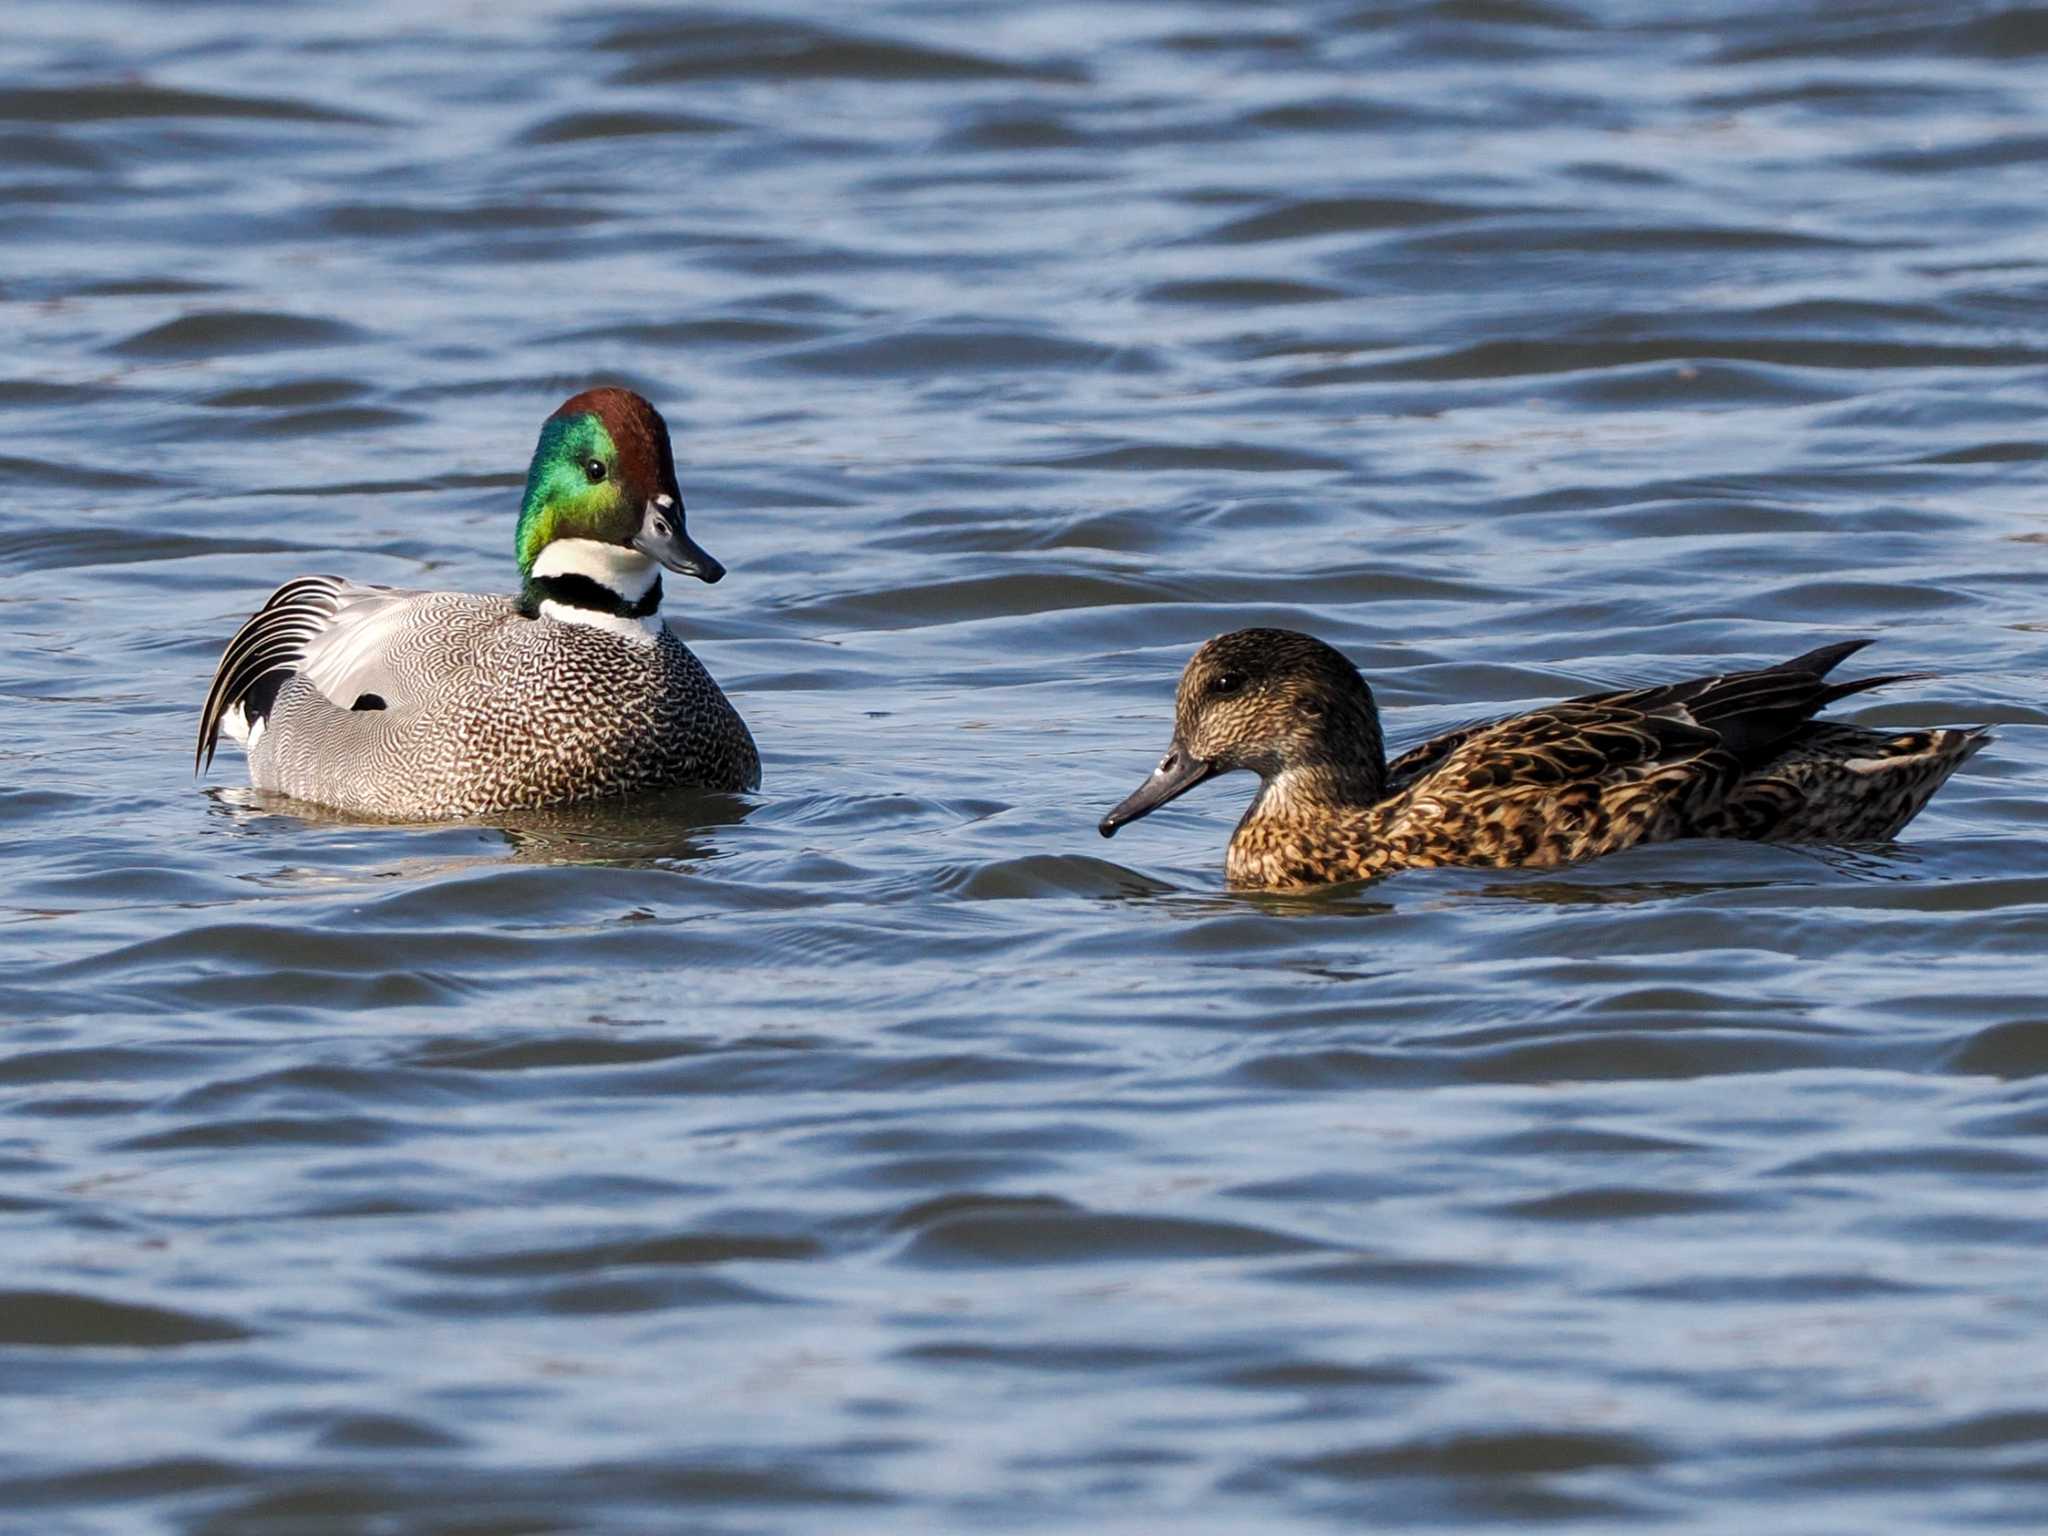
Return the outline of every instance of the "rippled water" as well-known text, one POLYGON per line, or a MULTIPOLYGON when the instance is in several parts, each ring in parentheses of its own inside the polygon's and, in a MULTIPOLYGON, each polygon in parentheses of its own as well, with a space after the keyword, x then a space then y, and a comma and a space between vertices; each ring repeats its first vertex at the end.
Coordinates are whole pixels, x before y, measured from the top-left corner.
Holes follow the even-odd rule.
POLYGON ((1 35, 0 675, 8 727, 0 812, 0 1527, 45 1533, 1508 1528, 1840 1532, 2039 1527, 2048 1477, 2048 1088, 2048 433, 2048 11, 2006 4, 1582 0, 654 9, 130 5, 12 0, 1 35), (675 611, 764 747, 761 794, 495 827, 389 828, 305 820, 188 773, 195 713, 224 637, 277 581, 305 570, 486 591, 507 585, 516 489, 541 416, 598 378, 642 387, 672 420, 694 531, 734 572, 675 611), (1252 621, 1314 629, 1376 680, 1395 740, 1525 701, 1875 634, 1875 666, 1939 671, 1843 711, 1866 722, 1999 722, 2002 733, 1892 849, 1662 846, 1565 873, 1416 875, 1299 900, 1228 895, 1219 864, 1246 783, 1213 785, 1105 846, 1092 824, 1157 759, 1177 668, 1202 637, 1252 621))

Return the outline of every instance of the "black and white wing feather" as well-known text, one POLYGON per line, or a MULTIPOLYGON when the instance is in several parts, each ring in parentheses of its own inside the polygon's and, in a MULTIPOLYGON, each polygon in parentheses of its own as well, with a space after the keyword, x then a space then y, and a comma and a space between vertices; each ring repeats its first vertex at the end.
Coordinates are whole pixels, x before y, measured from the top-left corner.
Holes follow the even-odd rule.
POLYGON ((276 686, 302 667, 307 649, 335 617, 341 592, 348 584, 338 577, 319 575, 298 578, 280 587, 234 635, 219 662, 202 710, 195 753, 195 773, 211 766, 225 715, 264 690, 274 697, 276 686))
POLYGON ((264 717, 280 686, 294 676, 302 676, 342 710, 395 705, 409 694, 391 665, 392 645, 437 594, 355 584, 334 576, 307 576, 286 583, 235 633, 218 666, 201 713, 194 771, 202 771, 212 763, 224 721, 239 708, 242 720, 251 726, 264 717))

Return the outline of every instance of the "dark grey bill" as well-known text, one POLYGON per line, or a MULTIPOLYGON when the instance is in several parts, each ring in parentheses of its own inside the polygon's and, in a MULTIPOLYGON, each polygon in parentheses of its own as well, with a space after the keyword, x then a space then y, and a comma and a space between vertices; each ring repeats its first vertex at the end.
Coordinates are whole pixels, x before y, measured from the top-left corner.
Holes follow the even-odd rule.
POLYGON ((1117 805, 1099 824, 1099 832, 1106 838, 1111 837, 1121 826, 1141 818, 1213 776, 1216 770, 1210 762, 1190 757, 1176 745, 1137 790, 1117 805))
POLYGON ((634 547, 671 571, 696 577, 708 583, 717 583, 725 573, 725 568, 687 535, 682 523, 682 506, 678 503, 666 506, 651 501, 646 507, 640 529, 631 542, 634 547))

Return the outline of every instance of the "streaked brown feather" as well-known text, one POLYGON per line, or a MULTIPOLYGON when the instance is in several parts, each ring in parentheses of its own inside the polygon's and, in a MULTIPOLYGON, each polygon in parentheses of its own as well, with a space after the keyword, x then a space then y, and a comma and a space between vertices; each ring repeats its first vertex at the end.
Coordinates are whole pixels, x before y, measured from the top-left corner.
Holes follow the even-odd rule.
POLYGON ((1225 869, 1233 885, 1294 888, 1434 866, 1551 867, 1643 843, 1693 837, 1872 842, 1896 835, 1956 768, 1990 739, 1980 729, 1885 732, 1810 721, 1825 704, 1897 677, 1829 683, 1826 673, 1868 641, 1835 643, 1773 666, 1583 697, 1444 733, 1384 763, 1371 692, 1339 654, 1308 635, 1255 629, 1211 640, 1190 662, 1181 682, 1174 750, 1224 770, 1244 766, 1260 773, 1262 786, 1230 842, 1225 869), (1219 675, 1249 680, 1227 700, 1210 697, 1209 686, 1219 675))

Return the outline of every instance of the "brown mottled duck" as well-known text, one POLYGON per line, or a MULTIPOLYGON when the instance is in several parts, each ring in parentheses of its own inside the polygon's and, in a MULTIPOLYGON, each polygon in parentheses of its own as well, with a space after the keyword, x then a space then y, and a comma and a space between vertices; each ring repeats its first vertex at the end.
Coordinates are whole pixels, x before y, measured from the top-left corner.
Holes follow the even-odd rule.
POLYGON ((1950 775, 1991 738, 1984 728, 1881 730, 1812 720, 1817 711, 1846 696, 1918 675, 1896 674, 1829 683, 1826 675, 1869 640, 1830 644, 1774 666, 1577 698, 1436 736, 1387 763, 1374 695, 1354 666, 1339 652, 1306 633, 1250 628, 1217 637, 1198 649, 1179 681, 1173 742, 1154 773, 1099 824, 1105 837, 1216 775, 1241 769, 1259 774, 1261 785, 1228 845, 1226 878, 1240 888, 1300 888, 1431 866, 1551 868, 1644 843, 1698 837, 1849 843, 1887 841, 1905 826, 1950 775))

